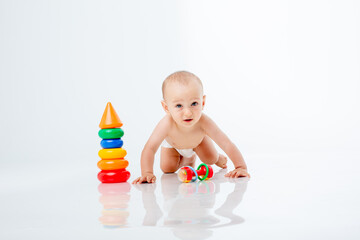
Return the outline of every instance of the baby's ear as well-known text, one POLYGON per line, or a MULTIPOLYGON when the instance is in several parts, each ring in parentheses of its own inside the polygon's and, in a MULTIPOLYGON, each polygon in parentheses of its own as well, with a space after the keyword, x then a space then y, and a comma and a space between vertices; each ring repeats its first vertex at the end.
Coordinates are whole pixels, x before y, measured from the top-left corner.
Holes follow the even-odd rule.
POLYGON ((204 107, 206 99, 206 95, 203 95, 202 109, 204 109, 204 107))
POLYGON ((169 113, 168 107, 164 100, 162 100, 161 103, 163 108, 166 113, 169 113))

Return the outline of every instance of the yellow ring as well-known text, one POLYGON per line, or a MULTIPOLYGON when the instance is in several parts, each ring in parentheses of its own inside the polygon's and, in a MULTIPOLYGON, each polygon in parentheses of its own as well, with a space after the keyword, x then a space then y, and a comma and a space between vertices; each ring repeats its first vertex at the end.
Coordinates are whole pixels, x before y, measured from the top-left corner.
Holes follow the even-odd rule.
POLYGON ((125 149, 121 148, 114 148, 110 149, 101 149, 98 153, 99 157, 104 160, 105 159, 116 159, 123 158, 125 157, 127 153, 125 149))

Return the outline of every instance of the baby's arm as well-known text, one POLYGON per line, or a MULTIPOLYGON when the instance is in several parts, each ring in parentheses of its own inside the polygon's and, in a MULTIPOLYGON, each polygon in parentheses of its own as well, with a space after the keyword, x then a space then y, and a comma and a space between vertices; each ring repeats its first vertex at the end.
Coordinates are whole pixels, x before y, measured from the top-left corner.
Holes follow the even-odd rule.
POLYGON ((133 183, 142 183, 144 182, 153 183, 157 180, 153 172, 154 156, 160 145, 167 135, 170 124, 170 120, 168 116, 165 116, 158 124, 155 128, 153 132, 145 145, 141 155, 141 176, 134 180, 133 183))
POLYGON ((203 113, 202 120, 202 126, 208 136, 224 151, 234 164, 235 169, 224 176, 229 177, 240 177, 245 176, 250 177, 247 171, 247 167, 242 155, 239 150, 236 146, 227 136, 216 124, 214 121, 204 114, 203 113))

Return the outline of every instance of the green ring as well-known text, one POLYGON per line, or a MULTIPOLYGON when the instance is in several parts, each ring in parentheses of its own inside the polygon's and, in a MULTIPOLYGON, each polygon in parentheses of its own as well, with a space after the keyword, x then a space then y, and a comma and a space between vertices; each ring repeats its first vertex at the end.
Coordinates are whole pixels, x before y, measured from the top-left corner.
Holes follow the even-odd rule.
POLYGON ((209 169, 207 165, 203 163, 202 163, 198 166, 197 170, 198 170, 203 166, 205 166, 207 171, 206 172, 205 176, 202 178, 201 179, 199 174, 198 178, 201 182, 202 181, 206 179, 209 173, 209 169))
POLYGON ((99 130, 98 134, 100 138, 105 139, 114 139, 121 138, 124 134, 123 130, 120 128, 110 128, 108 129, 103 129, 99 130))

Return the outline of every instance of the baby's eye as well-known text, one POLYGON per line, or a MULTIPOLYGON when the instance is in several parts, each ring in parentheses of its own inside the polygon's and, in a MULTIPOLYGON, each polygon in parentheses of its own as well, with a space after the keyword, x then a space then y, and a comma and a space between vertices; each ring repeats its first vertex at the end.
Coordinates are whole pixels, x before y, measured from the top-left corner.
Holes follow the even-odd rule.
POLYGON ((177 104, 176 107, 177 108, 181 108, 183 106, 181 104, 177 104))
POLYGON ((197 106, 198 104, 198 102, 194 102, 190 105, 193 106, 197 106))

